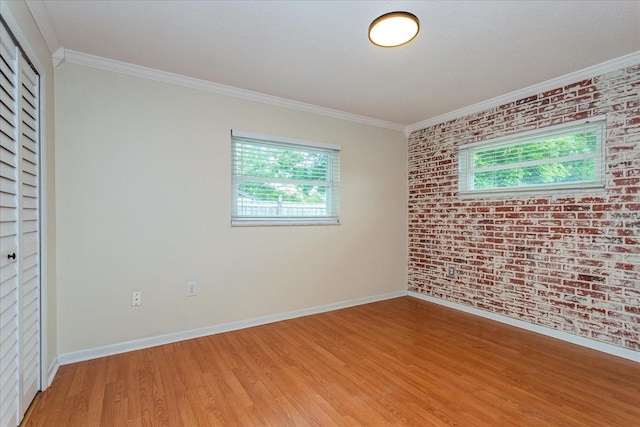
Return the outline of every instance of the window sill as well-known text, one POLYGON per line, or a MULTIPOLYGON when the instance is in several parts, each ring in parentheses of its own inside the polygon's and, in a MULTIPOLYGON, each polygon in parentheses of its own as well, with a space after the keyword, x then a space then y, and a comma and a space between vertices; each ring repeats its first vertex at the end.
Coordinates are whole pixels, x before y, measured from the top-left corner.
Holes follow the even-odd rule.
POLYGON ((583 184, 576 185, 554 186, 541 186, 532 188, 522 187, 503 189, 480 190, 474 191, 459 191, 459 197, 462 199, 490 197, 507 197, 533 195, 542 195, 551 196, 556 194, 579 193, 596 192, 605 190, 604 184, 595 184, 591 185, 583 184))
POLYGON ((249 227, 272 226, 313 226, 336 225, 340 225, 340 220, 333 218, 319 219, 315 218, 293 219, 294 218, 278 219, 271 218, 265 219, 260 219, 253 218, 249 219, 231 219, 231 227, 249 227))

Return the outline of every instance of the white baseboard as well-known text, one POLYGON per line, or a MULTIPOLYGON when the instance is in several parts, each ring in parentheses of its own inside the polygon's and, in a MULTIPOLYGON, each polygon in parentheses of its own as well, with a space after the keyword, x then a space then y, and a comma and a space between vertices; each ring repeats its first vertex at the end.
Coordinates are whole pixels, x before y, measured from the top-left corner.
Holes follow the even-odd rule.
POLYGON ((640 352, 635 351, 545 327, 522 321, 516 319, 433 297, 411 291, 397 291, 389 293, 292 311, 285 313, 258 317, 240 321, 232 322, 179 332, 108 345, 96 348, 61 354, 52 362, 48 372, 48 384, 51 384, 59 366, 161 345, 221 333, 317 314, 404 296, 409 296, 506 324, 595 350, 637 362, 640 362, 640 352))
POLYGON ((411 291, 406 292, 410 296, 443 306, 461 311, 530 331, 585 347, 637 362, 640 362, 640 352, 586 338, 523 321, 503 315, 497 314, 430 296, 411 291))
POLYGON ((49 367, 47 373, 46 384, 42 384, 45 386, 42 388, 42 392, 43 391, 51 385, 56 374, 60 366, 59 359, 59 357, 54 357, 54 358, 49 367))
MULTIPOLYGON (((111 355, 142 349, 210 335, 232 331, 281 321, 350 307, 399 297, 407 295, 407 291, 403 290, 384 294, 302 309, 280 314, 270 315, 239 321, 210 326, 196 329, 140 339, 108 345, 96 348, 60 354, 57 359, 57 364, 64 365, 111 355)), ((50 381, 54 378, 50 376, 50 381)))

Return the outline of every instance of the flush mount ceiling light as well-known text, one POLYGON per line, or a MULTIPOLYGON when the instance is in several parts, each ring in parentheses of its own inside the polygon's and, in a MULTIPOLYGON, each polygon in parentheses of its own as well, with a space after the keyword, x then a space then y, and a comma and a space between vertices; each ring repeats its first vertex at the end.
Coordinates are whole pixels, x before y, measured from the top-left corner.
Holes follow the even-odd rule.
POLYGON ((408 12, 398 11, 382 15, 374 20, 369 27, 369 40, 376 45, 383 47, 396 47, 408 43, 416 37, 419 31, 419 21, 416 16, 408 12))

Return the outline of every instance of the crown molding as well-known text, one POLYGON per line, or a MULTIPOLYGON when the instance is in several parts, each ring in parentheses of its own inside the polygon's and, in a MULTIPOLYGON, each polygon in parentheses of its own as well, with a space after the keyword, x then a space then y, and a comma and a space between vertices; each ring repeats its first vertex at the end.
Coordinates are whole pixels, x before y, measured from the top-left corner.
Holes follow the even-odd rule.
POLYGON ((65 62, 65 51, 62 47, 53 52, 52 57, 53 68, 55 69, 56 68, 61 64, 65 62))
POLYGON ((415 131, 493 108, 524 98, 535 95, 582 80, 635 65, 640 63, 640 50, 630 54, 583 69, 540 83, 515 91, 438 116, 406 126, 405 133, 408 136, 415 131))
POLYGON ((324 116, 404 132, 407 137, 415 131, 493 108, 588 78, 625 68, 640 63, 640 50, 636 52, 552 79, 478 103, 409 125, 400 124, 288 99, 181 75, 75 51, 58 48, 53 56, 55 67, 63 62, 67 62, 128 75, 231 97, 324 116))
POLYGON ((404 125, 324 107, 252 91, 168 72, 75 51, 65 49, 63 56, 57 51, 58 57, 63 57, 65 62, 118 73, 198 90, 241 99, 304 112, 393 130, 404 132, 404 125))

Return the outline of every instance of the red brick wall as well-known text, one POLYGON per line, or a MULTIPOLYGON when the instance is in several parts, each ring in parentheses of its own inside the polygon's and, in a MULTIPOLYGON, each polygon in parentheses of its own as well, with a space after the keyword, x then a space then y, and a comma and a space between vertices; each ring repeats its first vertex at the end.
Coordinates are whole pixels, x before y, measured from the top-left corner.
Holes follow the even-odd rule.
POLYGON ((528 322, 635 350, 640 350, 640 64, 555 89, 475 114, 413 132, 409 139, 409 290, 519 319, 528 322), (484 140, 601 114, 607 115, 606 146, 606 188, 604 192, 468 199, 458 198, 457 147, 466 143, 484 140), (445 277, 448 264, 457 267, 457 277, 452 279, 445 277))

